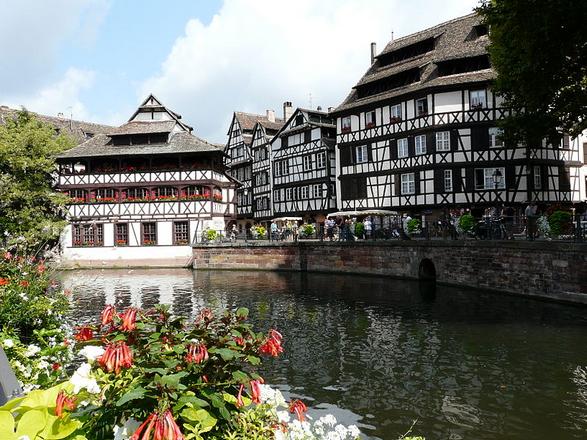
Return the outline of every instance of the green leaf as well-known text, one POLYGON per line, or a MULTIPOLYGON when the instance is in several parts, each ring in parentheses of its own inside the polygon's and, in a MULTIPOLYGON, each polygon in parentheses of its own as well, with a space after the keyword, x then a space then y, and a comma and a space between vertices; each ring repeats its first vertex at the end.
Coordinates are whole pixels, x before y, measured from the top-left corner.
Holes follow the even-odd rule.
POLYGON ((45 427, 48 414, 47 409, 42 410, 40 409, 34 409, 24 413, 20 419, 17 428, 16 432, 16 436, 19 437, 26 435, 31 439, 35 439, 38 433, 42 431, 45 427))
POLYGON ((180 380, 188 374, 185 370, 177 373, 155 378, 154 383, 170 388, 181 389, 185 389, 186 387, 180 383, 180 380))
POLYGON ((260 364, 261 363, 261 359, 260 358, 255 356, 249 355, 248 357, 247 355, 247 360, 250 364, 255 366, 260 364))
POLYGON ((175 407, 173 409, 178 410, 187 404, 191 404, 194 407, 200 408, 209 406, 208 402, 195 396, 191 395, 184 395, 179 398, 175 407))
POLYGON ((146 390, 140 386, 133 389, 132 389, 126 393, 116 402, 116 406, 121 406, 128 402, 132 400, 141 399, 143 398, 146 392, 146 390))
POLYGON ((15 423, 14 419, 10 411, 0 410, 0 438, 8 440, 16 439, 15 432, 14 434, 15 423))
POLYGON ((209 353, 216 354, 220 355, 224 361, 229 361, 237 357, 237 353, 234 351, 228 348, 210 348, 212 349, 208 349, 209 353))
POLYGON ((241 383, 247 383, 250 379, 248 375, 242 371, 238 370, 233 372, 232 373, 233 379, 238 382, 241 383))
POLYGON ((72 434, 78 429, 81 428, 82 424, 80 421, 72 418, 68 418, 60 419, 55 417, 55 419, 52 424, 48 427, 47 434, 43 437, 49 440, 53 440, 64 439, 68 437, 72 434))
POLYGON ((249 310, 247 308, 241 307, 242 308, 238 308, 236 312, 236 316, 240 318, 247 318, 249 314, 249 310))

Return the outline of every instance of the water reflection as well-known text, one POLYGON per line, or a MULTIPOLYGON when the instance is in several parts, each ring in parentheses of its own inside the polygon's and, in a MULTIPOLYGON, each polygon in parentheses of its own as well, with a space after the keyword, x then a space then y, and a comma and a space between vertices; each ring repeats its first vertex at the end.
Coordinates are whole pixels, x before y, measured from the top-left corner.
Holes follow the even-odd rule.
POLYGON ((286 337, 284 358, 266 363, 265 378, 287 393, 317 402, 313 410, 334 412, 347 423, 359 422, 370 435, 384 439, 398 438, 417 419, 414 432, 431 438, 470 439, 562 439, 583 438, 587 425, 587 319, 583 309, 485 293, 377 277, 263 272, 192 272, 180 270, 152 270, 148 271, 79 271, 64 274, 64 284, 74 291, 74 315, 80 322, 99 312, 105 303, 149 307, 159 303, 169 303, 174 313, 192 315, 206 305, 218 310, 228 307, 247 306, 254 322, 263 329, 278 327, 286 337))

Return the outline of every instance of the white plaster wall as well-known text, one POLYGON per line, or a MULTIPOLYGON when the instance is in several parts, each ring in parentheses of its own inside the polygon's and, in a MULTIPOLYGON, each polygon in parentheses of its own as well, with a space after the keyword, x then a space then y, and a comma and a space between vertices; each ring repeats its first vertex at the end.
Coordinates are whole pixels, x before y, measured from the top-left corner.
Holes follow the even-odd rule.
POLYGON ((113 246, 114 244, 114 225, 111 223, 107 223, 103 225, 104 241, 104 246, 113 246))
POLYGON ((141 241, 141 227, 140 223, 129 223, 129 246, 139 246, 141 241))
POLYGON ((183 267, 188 265, 192 254, 192 250, 191 246, 129 246, 127 247, 107 247, 85 248, 65 248, 61 257, 61 264, 66 267, 84 266, 101 267, 120 267, 143 266, 164 266, 183 267))
POLYGON ((435 94, 435 107, 434 112, 437 113, 457 111, 460 111, 462 107, 461 98, 461 91, 454 91, 452 92, 439 93, 435 94))
POLYGON ((168 246, 173 244, 173 222, 157 222, 157 245, 168 246))

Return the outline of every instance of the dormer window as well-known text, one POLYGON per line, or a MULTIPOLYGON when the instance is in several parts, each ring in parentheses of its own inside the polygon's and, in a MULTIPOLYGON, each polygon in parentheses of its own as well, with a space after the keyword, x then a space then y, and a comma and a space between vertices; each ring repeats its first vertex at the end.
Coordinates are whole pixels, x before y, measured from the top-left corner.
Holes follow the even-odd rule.
POLYGON ((342 118, 341 125, 341 129, 342 133, 347 133, 351 131, 351 117, 349 116, 342 118))
POLYGON ((376 126, 376 120, 375 111, 370 111, 365 113, 365 124, 366 128, 371 128, 376 126))
POLYGON ((298 114, 300 115, 297 115, 294 122, 294 126, 298 126, 303 124, 304 122, 304 118, 303 114, 298 114))
POLYGON ((416 112, 417 116, 427 116, 428 114, 428 105, 427 98, 423 98, 416 100, 416 112))
POLYGON ((487 106, 486 90, 484 89, 482 90, 474 90, 470 91, 470 108, 473 110, 477 110, 486 108, 487 106))
POLYGON ((483 24, 481 24, 474 26, 473 29, 476 36, 478 38, 484 35, 488 35, 489 31, 488 26, 483 24))

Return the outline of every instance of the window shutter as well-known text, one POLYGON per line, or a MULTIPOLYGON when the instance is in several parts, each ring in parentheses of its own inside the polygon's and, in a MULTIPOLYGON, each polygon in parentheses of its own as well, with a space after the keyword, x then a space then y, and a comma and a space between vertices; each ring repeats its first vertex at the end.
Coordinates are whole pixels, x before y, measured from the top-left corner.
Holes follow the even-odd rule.
POLYGON ((397 144, 397 140, 393 139, 394 140, 391 140, 389 144, 390 152, 390 157, 392 160, 396 160, 398 159, 397 144))
POLYGON ((471 150, 483 150, 489 148, 489 133, 488 128, 480 127, 472 127, 471 130, 471 150))
POLYGON ((312 131, 308 130, 304 132, 304 143, 309 143, 311 140, 311 132, 312 131))
POLYGON ((395 183, 394 181, 395 187, 395 195, 401 195, 401 175, 399 174, 397 174, 393 177, 395 177, 395 183))
POLYGON ((283 148, 287 148, 288 146, 288 136, 283 136, 281 139, 282 146, 283 148))
POLYGON ((414 136, 408 136, 408 155, 411 157, 415 156, 415 143, 414 136))
POLYGON ((372 155, 373 144, 367 144, 367 147, 368 161, 371 162, 373 161, 373 153, 372 155))
POLYGON ((443 192, 445 191, 444 186, 444 170, 442 169, 435 169, 434 172, 434 192, 436 193, 443 192))
POLYGON ((566 133, 563 137, 563 148, 568 149, 569 149, 570 145, 570 136, 567 134, 566 133))
POLYGON ((414 174, 414 186, 415 190, 414 194, 419 195, 417 194, 421 194, 420 187, 420 173, 419 171, 415 171, 414 174))
POLYGON ((365 177, 361 178, 357 178, 357 198, 366 198, 367 196, 367 179, 368 178, 365 177))
POLYGON ((505 168, 504 166, 505 177, 504 175, 505 181, 506 189, 513 189, 515 185, 516 176, 515 173, 515 167, 513 166, 506 166, 505 168))
POLYGON ((544 167, 541 166, 541 176, 542 190, 548 190, 549 188, 548 168, 544 167))
POLYGON ((341 146, 340 149, 340 156, 341 164, 342 166, 346 166, 350 165, 351 161, 350 156, 351 150, 350 152, 350 147, 346 146, 341 146))
POLYGON ((358 161, 356 160, 357 156, 357 146, 354 146, 350 148, 350 164, 354 164, 358 161))
POLYGON ((433 131, 432 133, 428 133, 426 136, 426 149, 427 153, 432 153, 436 152, 436 135, 433 131))
MULTIPOLYGON (((472 191, 476 189, 476 178, 475 174, 476 170, 474 169, 467 169, 466 172, 466 178, 465 183, 466 187, 465 190, 470 191, 472 191)), ((477 178, 479 182, 483 182, 484 181, 484 177, 483 170, 478 170, 479 172, 477 178)))
POLYGON ((451 151, 455 151, 458 150, 458 143, 459 137, 457 128, 452 130, 451 129, 449 133, 450 139, 450 145, 451 151))

